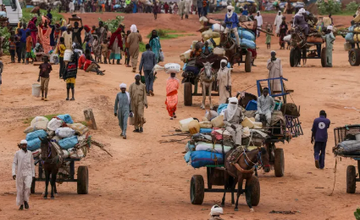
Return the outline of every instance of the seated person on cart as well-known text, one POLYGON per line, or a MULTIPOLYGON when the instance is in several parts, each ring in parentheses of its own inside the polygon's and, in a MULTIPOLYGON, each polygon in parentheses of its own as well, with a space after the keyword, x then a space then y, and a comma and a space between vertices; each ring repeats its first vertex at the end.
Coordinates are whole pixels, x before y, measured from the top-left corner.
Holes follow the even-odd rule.
POLYGON ((224 122, 226 129, 231 135, 233 139, 235 146, 240 146, 242 142, 242 127, 240 123, 243 121, 243 118, 241 109, 238 104, 238 100, 236 97, 232 97, 228 99, 229 101, 227 108, 224 112, 224 122))
POLYGON ((209 46, 209 42, 207 40, 204 44, 204 46, 202 48, 202 55, 205 55, 206 57, 212 54, 213 53, 213 49, 209 46))
POLYGON ((226 27, 224 33, 225 34, 226 34, 230 31, 232 31, 234 34, 236 38, 236 43, 237 47, 240 47, 240 41, 238 33, 238 28, 239 22, 238 17, 236 13, 234 13, 234 7, 230 5, 231 6, 227 6, 227 10, 228 10, 225 17, 225 21, 226 27))
POLYGON ((294 18, 293 25, 293 27, 299 27, 299 28, 305 35, 306 37, 309 33, 309 28, 308 24, 305 19, 305 16, 306 12, 304 8, 301 8, 297 13, 294 18))
POLYGON ((267 125, 270 125, 271 121, 271 117, 272 113, 273 112, 275 107, 275 103, 273 97, 269 96, 269 90, 266 86, 265 88, 263 88, 262 94, 257 100, 257 110, 256 114, 255 119, 257 122, 262 122, 262 117, 265 117, 266 119, 267 125))

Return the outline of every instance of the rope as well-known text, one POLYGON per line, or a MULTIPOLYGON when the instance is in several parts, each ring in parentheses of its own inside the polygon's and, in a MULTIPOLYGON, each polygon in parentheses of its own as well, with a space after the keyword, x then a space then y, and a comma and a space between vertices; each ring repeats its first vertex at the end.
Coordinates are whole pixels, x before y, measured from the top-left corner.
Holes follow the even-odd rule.
POLYGON ((332 196, 335 188, 336 180, 336 174, 337 162, 337 160, 338 162, 337 157, 335 157, 335 161, 334 174, 334 179, 332 192, 328 195, 331 196, 332 196))

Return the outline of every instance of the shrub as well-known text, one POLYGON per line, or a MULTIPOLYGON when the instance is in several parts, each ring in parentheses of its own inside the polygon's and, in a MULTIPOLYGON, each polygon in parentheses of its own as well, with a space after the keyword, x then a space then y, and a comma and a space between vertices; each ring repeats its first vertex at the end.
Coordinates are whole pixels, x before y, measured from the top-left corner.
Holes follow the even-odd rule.
POLYGON ((323 0, 319 0, 317 3, 317 4, 320 14, 335 14, 341 11, 341 3, 335 0, 329 0, 326 2, 323 0))
POLYGON ((358 4, 354 1, 350 2, 350 3, 346 5, 346 10, 349 11, 353 11, 355 13, 357 10, 359 6, 359 4, 358 4))

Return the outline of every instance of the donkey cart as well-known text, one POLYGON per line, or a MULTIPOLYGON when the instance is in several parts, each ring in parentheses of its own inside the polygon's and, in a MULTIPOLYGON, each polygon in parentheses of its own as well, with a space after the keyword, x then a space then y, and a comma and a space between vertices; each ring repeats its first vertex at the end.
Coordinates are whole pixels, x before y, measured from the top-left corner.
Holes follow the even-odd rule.
POLYGON ((334 131, 335 146, 333 149, 335 156, 341 156, 339 157, 349 158, 353 159, 357 161, 357 169, 354 165, 350 165, 347 167, 346 174, 346 192, 350 194, 354 194, 356 190, 356 182, 360 182, 360 154, 358 150, 356 150, 356 146, 349 146, 348 150, 346 151, 342 151, 342 150, 338 148, 339 144, 344 141, 350 142, 355 140, 358 141, 359 139, 358 135, 360 134, 360 125, 347 125, 347 126, 335 128, 334 131), (349 152, 349 151, 352 147, 353 148, 353 152, 349 152))
MULTIPOLYGON (((63 165, 60 167, 57 178, 56 177, 56 182, 60 183, 67 182, 77 182, 77 193, 80 194, 88 194, 89 176, 88 166, 78 166, 77 171, 77 179, 75 179, 75 163, 76 161, 80 161, 80 159, 65 158, 64 161, 63 165)), ((34 177, 31 187, 31 193, 35 193, 35 190, 36 182, 45 182, 45 174, 43 170, 43 167, 40 161, 37 161, 38 167, 38 175, 35 179, 34 177)))
MULTIPOLYGON (((225 175, 224 177, 226 171, 224 170, 223 165, 206 165, 207 173, 207 189, 205 186, 204 179, 202 175, 193 175, 190 182, 190 199, 192 204, 196 205, 200 205, 203 203, 204 197, 205 192, 224 193, 225 189, 223 188, 219 188, 213 189, 213 186, 225 186, 225 175)), ((252 177, 248 183, 251 188, 251 202, 252 206, 257 206, 260 201, 260 184, 258 179, 256 176, 252 176, 252 177)), ((235 204, 234 190, 233 192, 230 187, 226 191, 231 193, 231 198, 232 204, 235 204)), ((229 181, 233 181, 233 179, 229 177, 229 181)), ((246 197, 250 196, 246 193, 246 197)), ((233 184, 228 184, 231 185, 233 184)))
POLYGON ((326 67, 327 65, 326 52, 326 48, 321 45, 324 44, 319 42, 317 43, 311 43, 307 43, 302 47, 295 47, 291 48, 290 53, 290 66, 293 67, 297 67, 300 63, 302 59, 306 64, 307 59, 321 59, 321 63, 322 67, 326 67))

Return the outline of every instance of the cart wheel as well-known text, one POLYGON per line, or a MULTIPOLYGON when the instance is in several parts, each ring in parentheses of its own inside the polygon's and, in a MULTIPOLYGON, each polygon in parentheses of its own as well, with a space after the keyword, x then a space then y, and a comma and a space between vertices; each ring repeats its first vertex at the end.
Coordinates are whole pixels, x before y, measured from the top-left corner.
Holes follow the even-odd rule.
POLYGON ((327 67, 327 63, 326 52, 326 47, 324 47, 323 49, 322 47, 321 54, 321 63, 322 67, 327 67))
MULTIPOLYGON (((251 190, 251 202, 252 206, 257 206, 259 204, 260 200, 260 184, 258 178, 256 176, 252 176, 250 180, 246 183, 247 185, 252 187, 251 190)), ((250 195, 246 195, 247 198, 250 195)))
POLYGON ((360 64, 360 50, 357 49, 353 49, 349 51, 349 62, 351 66, 359 66, 360 64))
POLYGON ((35 189, 36 183, 34 182, 36 182, 35 178, 33 178, 31 186, 31 194, 35 194, 35 189))
POLYGON ((346 183, 347 185, 346 191, 351 194, 355 193, 356 187, 356 175, 355 166, 350 165, 350 166, 347 167, 346 183))
POLYGON ((191 106, 192 104, 192 84, 189 82, 185 82, 184 85, 184 105, 187 106, 191 106))
POLYGON ((77 180, 77 193, 80 194, 88 194, 88 185, 89 181, 88 174, 88 167, 86 166, 80 166, 78 167, 77 180))
POLYGON ((282 148, 279 148, 275 149, 275 158, 274 165, 275 175, 276 177, 280 177, 284 176, 284 153, 282 148))
POLYGON ((296 48, 292 48, 290 51, 290 66, 293 67, 297 67, 299 63, 301 58, 301 54, 300 50, 296 48))
POLYGON ((203 203, 204 195, 204 181, 202 176, 200 175, 195 175, 191 178, 190 189, 190 195, 191 203, 195 205, 200 205, 203 203))
POLYGON ((251 72, 251 65, 252 67, 251 63, 252 57, 252 53, 249 51, 247 51, 245 59, 245 72, 251 72))

